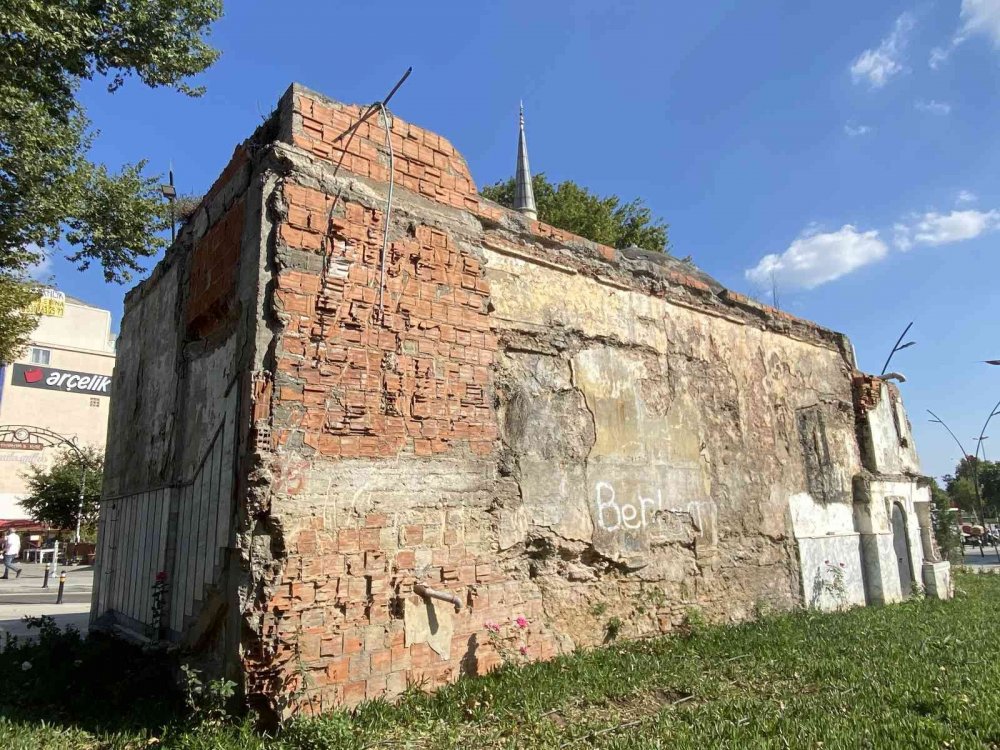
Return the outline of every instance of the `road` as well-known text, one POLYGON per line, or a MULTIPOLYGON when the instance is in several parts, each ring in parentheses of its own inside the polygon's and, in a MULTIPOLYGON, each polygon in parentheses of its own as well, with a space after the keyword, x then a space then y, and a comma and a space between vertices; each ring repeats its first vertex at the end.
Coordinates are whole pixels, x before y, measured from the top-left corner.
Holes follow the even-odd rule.
POLYGON ((31 633, 26 627, 22 619, 26 616, 36 617, 46 615, 53 617, 60 627, 73 626, 85 633, 88 626, 93 580, 93 566, 65 567, 66 575, 63 604, 56 604, 58 589, 58 573, 50 578, 48 589, 42 588, 45 566, 40 564, 23 564, 23 573, 16 580, 11 573, 9 580, 0 580, 0 648, 6 640, 6 634, 22 637, 31 633))

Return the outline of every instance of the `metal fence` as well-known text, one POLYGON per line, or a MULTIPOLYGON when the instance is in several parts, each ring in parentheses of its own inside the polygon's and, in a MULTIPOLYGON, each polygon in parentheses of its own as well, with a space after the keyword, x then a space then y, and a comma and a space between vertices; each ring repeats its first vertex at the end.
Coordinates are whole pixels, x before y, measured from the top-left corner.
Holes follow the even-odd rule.
POLYGON ((142 634, 154 626, 154 587, 159 573, 166 573, 166 586, 159 625, 166 628, 170 639, 179 640, 212 589, 220 584, 232 524, 233 456, 233 428, 224 422, 216 432, 190 481, 105 499, 101 503, 95 573, 94 619, 112 615, 116 624, 142 634))

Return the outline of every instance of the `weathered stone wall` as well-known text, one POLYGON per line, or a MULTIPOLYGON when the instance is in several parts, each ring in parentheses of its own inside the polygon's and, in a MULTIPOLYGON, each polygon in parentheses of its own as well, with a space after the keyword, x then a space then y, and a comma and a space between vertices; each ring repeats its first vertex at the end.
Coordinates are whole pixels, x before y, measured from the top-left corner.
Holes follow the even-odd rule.
MULTIPOLYGON (((243 148, 193 224, 183 273, 168 258, 127 314, 127 330, 149 317, 177 342, 162 350, 139 335, 126 336, 127 368, 188 394, 186 402, 147 403, 150 391, 129 393, 116 418, 127 437, 149 427, 187 463, 197 454, 219 408, 235 416, 234 527, 223 594, 226 636, 215 643, 254 706, 277 713, 316 711, 487 671, 501 660, 486 636, 485 623, 514 627, 526 658, 542 658, 607 639, 670 632, 695 608, 716 620, 742 620, 761 608, 835 607, 870 600, 864 546, 881 549, 858 479, 875 477, 862 460, 909 471, 914 458, 879 444, 883 423, 862 421, 880 384, 857 390, 851 348, 844 337, 729 292, 692 266, 660 254, 600 246, 497 206, 479 196, 463 159, 445 139, 397 119, 370 118, 351 138, 337 138, 362 112, 293 85, 269 124, 243 148), (419 584, 457 597, 460 607, 414 593, 419 584), (385 127, 394 153, 394 198, 387 218, 389 163, 385 127), (844 581, 834 590, 825 582, 832 563, 844 581), (242 231, 239 251, 227 238, 242 231)), ((130 477, 121 443, 112 473, 130 477)), ((163 456, 137 463, 163 467, 163 456)), ((137 487, 153 473, 129 478, 137 487)))
POLYGON ((813 491, 851 516, 851 478, 860 469, 852 404, 850 347, 841 337, 729 293, 691 267, 668 258, 598 246, 505 211, 477 197, 463 162, 446 141, 396 119, 391 123, 397 180, 383 274, 380 265, 388 171, 382 122, 374 118, 361 128, 340 166, 336 138, 360 112, 295 88, 285 100, 277 182, 269 200, 273 232, 273 386, 258 409, 259 461, 266 479, 267 565, 251 561, 252 591, 243 656, 249 694, 266 706, 315 709, 401 692, 410 681, 431 686, 496 665, 499 657, 486 642, 484 623, 526 616, 530 659, 603 641, 612 618, 621 619, 623 637, 670 631, 695 606, 715 618, 743 619, 762 606, 791 607, 803 598, 788 497, 813 491), (412 593, 417 582, 453 593, 464 603, 460 612, 412 593))
POLYGON ((242 147, 236 153, 172 248, 150 276, 126 296, 124 317, 116 347, 122 356, 115 369, 106 464, 105 494, 111 496, 136 492, 178 481, 201 455, 220 418, 211 413, 238 368, 232 347, 236 337, 236 314, 240 300, 235 288, 240 267, 245 223, 245 196, 249 183, 249 165, 242 147), (190 459, 184 469, 176 465, 177 457, 190 459), (219 362, 219 349, 230 349, 219 362))
MULTIPOLYGON (((221 669, 238 664, 232 656, 224 666, 226 647, 235 657, 242 624, 225 620, 238 580, 229 566, 236 518, 237 458, 250 421, 238 414, 251 380, 255 342, 259 325, 261 223, 260 186, 254 182, 254 162, 246 146, 241 146, 150 277, 128 294, 118 347, 124 356, 117 362, 113 390, 92 617, 95 627, 123 626, 145 637, 152 628, 168 639, 196 646, 221 669), (158 573, 167 573, 167 597, 157 624, 150 593, 158 573)), ((273 138, 273 124, 263 127, 256 137, 273 138)))

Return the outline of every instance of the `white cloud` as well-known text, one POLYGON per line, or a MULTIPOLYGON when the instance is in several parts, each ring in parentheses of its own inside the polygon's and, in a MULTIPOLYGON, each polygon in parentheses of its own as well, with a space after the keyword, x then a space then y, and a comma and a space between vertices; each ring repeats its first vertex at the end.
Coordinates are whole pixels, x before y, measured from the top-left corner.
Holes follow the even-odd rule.
POLYGON ((865 125, 855 125, 851 123, 847 123, 844 127, 844 131, 848 136, 855 137, 868 134, 872 131, 872 127, 865 125))
POLYGON ((837 231, 824 233, 820 232, 814 227, 804 231, 782 254, 770 254, 763 257, 755 267, 744 271, 748 280, 761 286, 771 285, 772 278, 779 288, 791 289, 798 288, 810 289, 839 278, 857 269, 882 259, 889 252, 886 243, 881 240, 877 231, 858 231, 854 226, 847 224, 837 231))
POLYGON ((924 101, 926 100, 918 100, 915 104, 916 109, 932 114, 939 115, 948 115, 951 111, 951 105, 946 102, 941 102, 934 100, 924 101))
POLYGON ((935 47, 931 51, 929 59, 929 66, 936 71, 948 58, 951 50, 939 47, 935 47))
POLYGON ((904 13, 897 18, 889 35, 876 48, 864 50, 853 62, 849 68, 855 84, 866 80, 873 89, 881 88, 892 78, 904 70, 902 55, 908 41, 908 37, 915 24, 915 20, 911 13, 904 13))
POLYGON ((911 237, 910 227, 902 223, 896 223, 893 227, 893 243, 898 250, 905 251, 911 249, 913 244, 911 237))
POLYGON ((936 47, 932 50, 929 60, 929 64, 932 69, 936 69, 947 60, 953 50, 972 36, 985 36, 991 40, 995 48, 1000 49, 1000 0, 962 0, 959 27, 946 48, 936 47))
POLYGON ((50 258, 43 256, 40 260, 28 266, 27 271, 28 276, 37 281, 44 281, 49 277, 52 267, 52 262, 50 258))
POLYGON ((995 47, 1000 48, 1000 0, 962 0, 960 16, 961 25, 953 43, 957 45, 969 37, 976 35, 984 35, 991 39, 995 47))
POLYGON ((911 224, 897 224, 894 228, 894 244, 901 250, 907 250, 916 245, 937 246, 972 239, 1000 227, 1000 210, 983 211, 969 210, 954 210, 946 214, 931 212, 915 217, 911 224))
POLYGON ((956 203, 972 203, 977 202, 978 198, 975 194, 970 191, 966 190, 960 190, 956 197, 956 203))
POLYGON ((52 260, 42 249, 33 243, 26 245, 25 249, 35 257, 35 261, 29 264, 25 270, 28 276, 35 281, 43 282, 47 281, 51 273, 52 265, 52 260))

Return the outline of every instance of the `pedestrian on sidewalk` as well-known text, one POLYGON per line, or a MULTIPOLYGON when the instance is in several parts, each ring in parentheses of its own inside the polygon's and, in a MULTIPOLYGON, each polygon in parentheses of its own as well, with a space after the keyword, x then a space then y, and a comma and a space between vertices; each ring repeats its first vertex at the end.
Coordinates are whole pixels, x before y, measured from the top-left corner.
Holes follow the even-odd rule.
POLYGON ((20 552, 21 544, 19 535, 12 529, 7 532, 3 546, 3 553, 4 575, 0 578, 4 579, 8 579, 10 570, 15 570, 15 578, 19 577, 22 571, 21 565, 16 562, 20 552))

